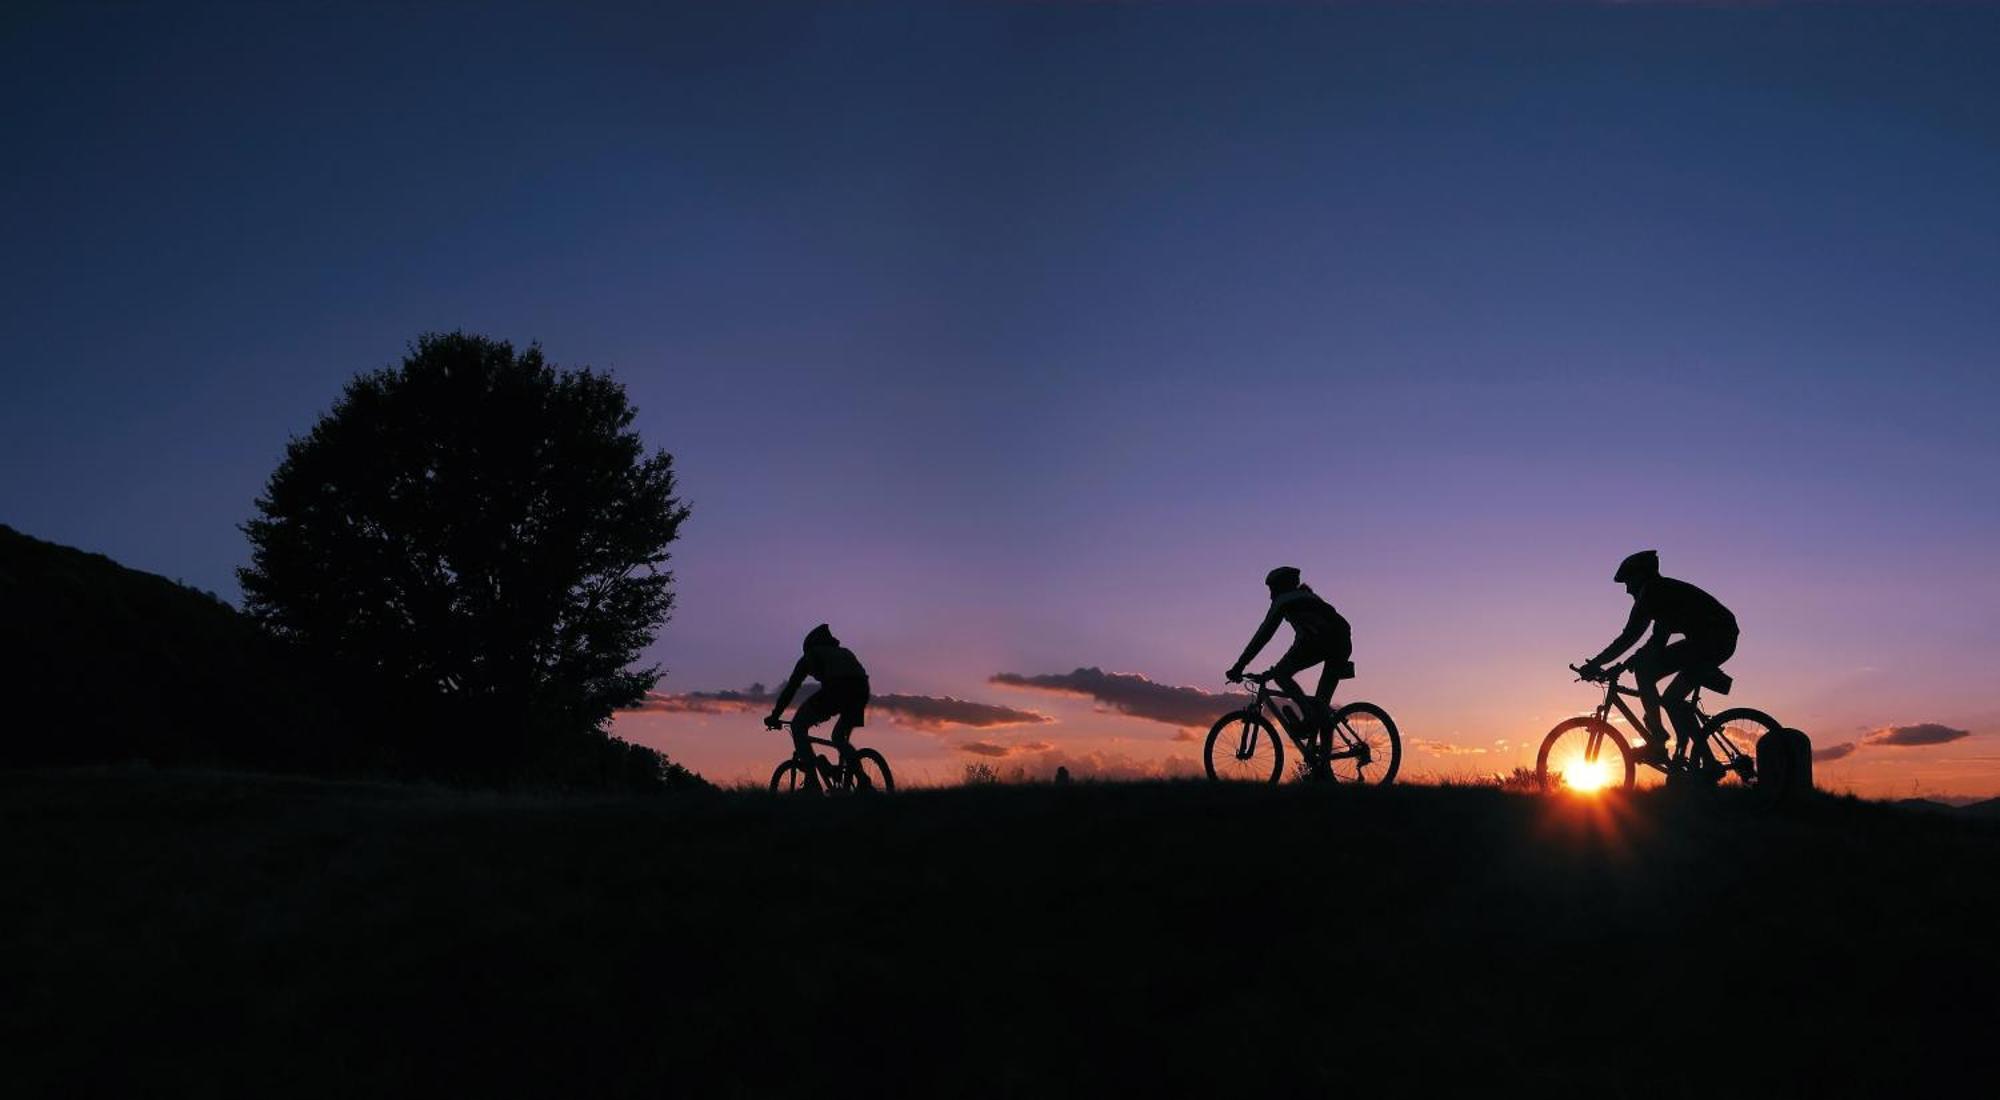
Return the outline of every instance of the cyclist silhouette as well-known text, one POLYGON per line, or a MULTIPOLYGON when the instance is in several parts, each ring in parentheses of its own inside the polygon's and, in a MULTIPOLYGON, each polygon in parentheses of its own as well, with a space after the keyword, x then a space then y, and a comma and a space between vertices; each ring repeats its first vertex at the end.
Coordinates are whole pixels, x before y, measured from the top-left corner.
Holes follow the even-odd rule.
MULTIPOLYGON (((811 630, 803 640, 803 653, 776 699, 773 711, 764 721, 767 728, 775 730, 786 726, 781 715, 808 675, 819 682, 820 688, 801 703, 789 726, 798 758, 809 762, 813 754, 808 736, 811 728, 830 717, 837 719, 830 735, 844 759, 852 754, 850 739, 853 729, 865 725, 865 711, 870 698, 868 674, 856 656, 841 644, 824 622, 811 630)), ((817 788, 819 783, 816 767, 805 768, 808 785, 817 788)))
POLYGON ((1648 550, 1630 555, 1622 561, 1613 577, 1633 596, 1634 605, 1623 632, 1601 652, 1583 663, 1585 678, 1598 679, 1604 675, 1603 665, 1624 653, 1651 626, 1652 634, 1625 666, 1634 673, 1644 710, 1646 744, 1638 750, 1637 763, 1666 764, 1668 735, 1659 718, 1663 704, 1683 745, 1702 745, 1700 722, 1689 699, 1698 686, 1726 694, 1733 680, 1719 669, 1735 652, 1739 632, 1735 616, 1710 594, 1687 582, 1660 575, 1658 551, 1648 550), (1670 675, 1675 677, 1662 696, 1657 682, 1670 675), (1671 635, 1679 635, 1681 640, 1668 642, 1671 635))
POLYGON ((1237 662, 1225 674, 1232 683, 1242 678, 1244 669, 1270 641, 1281 621, 1291 624, 1294 632, 1294 643, 1277 662, 1263 674, 1300 705, 1314 729, 1325 730, 1331 697, 1338 680, 1354 675, 1350 661, 1352 644, 1350 624, 1327 602, 1301 581, 1300 569, 1284 565, 1269 572, 1264 580, 1272 596, 1269 611, 1237 662), (1292 677, 1317 663, 1323 666, 1315 691, 1308 696, 1292 677))

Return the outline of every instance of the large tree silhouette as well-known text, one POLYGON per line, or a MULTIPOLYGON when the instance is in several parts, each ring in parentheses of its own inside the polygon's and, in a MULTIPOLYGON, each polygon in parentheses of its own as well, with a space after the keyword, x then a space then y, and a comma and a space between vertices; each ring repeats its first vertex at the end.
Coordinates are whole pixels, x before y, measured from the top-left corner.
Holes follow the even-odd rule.
POLYGON ((689 511, 676 497, 671 455, 648 451, 631 427, 635 413, 621 385, 601 373, 553 368, 535 345, 519 353, 507 342, 454 332, 422 336, 400 366, 359 376, 307 435, 293 440, 244 529, 253 547, 252 565, 239 571, 249 613, 339 674, 380 690, 405 719, 396 732, 455 755, 476 744, 509 770, 539 745, 601 730, 614 708, 639 701, 660 671, 630 667, 669 616, 673 603, 667 549, 689 511))

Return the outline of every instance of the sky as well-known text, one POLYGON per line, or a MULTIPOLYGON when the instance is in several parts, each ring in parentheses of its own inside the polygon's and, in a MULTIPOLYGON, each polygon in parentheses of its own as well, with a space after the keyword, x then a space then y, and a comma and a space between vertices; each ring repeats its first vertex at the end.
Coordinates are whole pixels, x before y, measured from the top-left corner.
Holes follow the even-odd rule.
POLYGON ((1411 778, 1509 771, 1552 724, 1597 702, 1564 668, 1610 641, 1630 606, 1610 572, 1637 548, 1728 603, 1743 626, 1730 703, 1762 707, 1815 738, 1822 784, 1875 796, 2000 794, 2000 586, 1991 563, 2000 525, 2000 67, 2000 10, 1641 4, 1487 8, 1229 4, 169 5, 25 4, 0 13, 0 522, 238 599, 244 520, 289 437, 305 431, 353 375, 397 362, 418 333, 460 329, 541 346, 556 363, 609 370, 628 387, 645 440, 672 453, 693 514, 673 552, 680 607, 648 654, 666 669, 654 699, 614 728, 724 782, 762 778, 789 747, 718 693, 782 681, 808 627, 829 621, 899 705, 878 706, 864 732, 908 781, 955 782, 967 763, 1091 775, 1178 774, 1200 766, 1196 730, 1265 607, 1264 572, 1291 563, 1354 624, 1357 679, 1340 690, 1396 715, 1411 778))

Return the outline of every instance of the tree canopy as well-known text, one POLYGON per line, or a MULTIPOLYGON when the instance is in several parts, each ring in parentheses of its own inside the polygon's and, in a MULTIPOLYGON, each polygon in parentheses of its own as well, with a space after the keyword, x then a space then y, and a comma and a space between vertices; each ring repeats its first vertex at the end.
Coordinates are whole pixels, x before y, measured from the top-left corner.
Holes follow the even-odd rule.
POLYGON ((252 563, 239 571, 249 613, 271 631, 325 662, 331 671, 387 688, 404 705, 419 703, 427 723, 477 724, 485 745, 518 755, 534 740, 600 731, 615 708, 640 700, 660 669, 631 667, 670 615, 674 603, 667 551, 690 510, 677 498, 671 455, 648 451, 632 426, 636 413, 620 383, 589 369, 556 369, 534 344, 519 352, 508 342, 458 332, 421 336, 399 367, 359 375, 306 435, 292 440, 244 529, 252 545, 252 563))

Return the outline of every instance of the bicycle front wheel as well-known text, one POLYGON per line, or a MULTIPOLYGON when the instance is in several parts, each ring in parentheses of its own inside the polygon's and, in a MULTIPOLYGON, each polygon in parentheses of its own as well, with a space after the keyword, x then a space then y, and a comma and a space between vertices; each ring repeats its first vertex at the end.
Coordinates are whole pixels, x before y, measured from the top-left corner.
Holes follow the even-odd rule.
POLYGON ((893 793, 893 778, 885 758, 878 751, 871 749, 860 749, 854 755, 852 778, 853 790, 858 793, 893 793))
POLYGON ((1334 714, 1332 739, 1329 746, 1328 765, 1336 782, 1381 785, 1392 784, 1399 770, 1401 750, 1399 733, 1392 719, 1382 708, 1370 703, 1354 702, 1341 708, 1334 714))
POLYGON ((1610 724, 1591 717, 1579 717, 1561 723, 1546 735, 1538 751, 1536 774, 1538 786, 1545 791, 1564 789, 1588 793, 1607 788, 1630 789, 1635 783, 1636 766, 1626 739, 1610 724))
POLYGON ((1276 784, 1282 774, 1283 750, 1278 736, 1268 721, 1254 711, 1244 710, 1225 715, 1213 725, 1204 746, 1204 764, 1211 780, 1276 784))
POLYGON ((805 769, 795 758, 782 763, 775 769, 770 782, 770 789, 776 793, 795 793, 807 788, 805 769))

